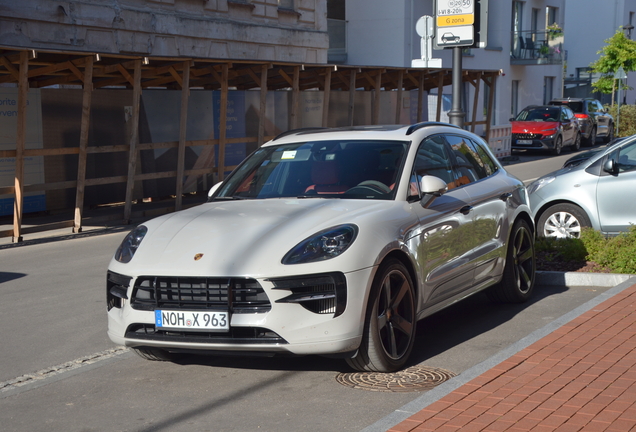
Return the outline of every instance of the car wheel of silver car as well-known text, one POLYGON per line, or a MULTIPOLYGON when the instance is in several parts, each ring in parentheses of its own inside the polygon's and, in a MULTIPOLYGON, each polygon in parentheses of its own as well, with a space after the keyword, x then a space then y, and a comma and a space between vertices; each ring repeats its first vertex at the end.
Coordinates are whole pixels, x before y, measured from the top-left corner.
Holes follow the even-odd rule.
POLYGON ((523 220, 520 220, 515 223, 509 240, 505 265, 502 280, 487 291, 488 297, 493 301, 499 303, 519 303, 527 301, 531 297, 534 286, 536 266, 536 262, 534 250, 534 236, 527 222, 523 220))
POLYGON ((347 359, 347 363, 353 368, 360 371, 391 372, 401 369, 405 364, 413 348, 416 328, 416 318, 414 286, 408 271, 404 265, 397 259, 390 259, 381 266, 374 281, 370 295, 365 322, 362 343, 355 357, 347 359))
POLYGON ((155 348, 142 348, 136 347, 138 348, 131 348, 133 352, 134 352, 139 356, 144 359, 152 361, 170 361, 174 360, 174 356, 167 351, 161 349, 155 348))
POLYGON ((571 204, 558 204, 549 208, 541 214, 538 220, 538 234, 543 237, 568 238, 580 238, 582 228, 591 226, 589 219, 584 211, 578 206, 571 204))
POLYGON ((586 144, 590 146, 594 146, 596 142, 597 132, 597 130, 595 126, 591 131, 586 141, 586 144))
POLYGON ((608 128, 608 132, 604 140, 605 143, 610 143, 614 138, 614 125, 612 124, 610 124, 608 128))
POLYGON ((553 154, 558 156, 559 155, 561 154, 562 146, 562 137, 559 135, 555 140, 554 147, 552 151, 553 154))
POLYGON ((575 140, 571 147, 571 151, 577 151, 580 149, 581 145, 581 134, 577 132, 577 137, 576 135, 575 140))

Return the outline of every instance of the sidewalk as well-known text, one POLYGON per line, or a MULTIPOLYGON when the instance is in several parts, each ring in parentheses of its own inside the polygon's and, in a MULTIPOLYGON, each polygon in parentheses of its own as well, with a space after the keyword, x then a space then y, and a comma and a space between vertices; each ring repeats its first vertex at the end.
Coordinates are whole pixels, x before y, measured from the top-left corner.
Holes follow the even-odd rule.
POLYGON ((418 432, 527 431, 545 432, 552 431, 636 431, 636 288, 635 279, 631 278, 518 342, 493 358, 469 370, 420 397, 364 431, 418 432))

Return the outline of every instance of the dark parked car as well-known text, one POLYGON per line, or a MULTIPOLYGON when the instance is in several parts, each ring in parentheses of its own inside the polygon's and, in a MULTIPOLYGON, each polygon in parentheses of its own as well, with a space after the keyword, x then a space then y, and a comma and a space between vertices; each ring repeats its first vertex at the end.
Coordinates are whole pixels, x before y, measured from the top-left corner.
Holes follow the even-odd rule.
POLYGON ((510 119, 512 126, 512 149, 541 150, 551 150, 555 155, 559 155, 564 146, 570 146, 575 151, 580 148, 581 136, 579 123, 572 110, 565 105, 561 106, 548 105, 538 106, 533 105, 525 108, 514 118, 510 119))
POLYGON ((589 98, 563 98, 561 99, 555 99, 549 102, 550 105, 567 105, 575 114, 579 121, 584 144, 594 146, 598 138, 603 138, 603 142, 607 143, 612 141, 614 136, 614 119, 597 99, 589 98))

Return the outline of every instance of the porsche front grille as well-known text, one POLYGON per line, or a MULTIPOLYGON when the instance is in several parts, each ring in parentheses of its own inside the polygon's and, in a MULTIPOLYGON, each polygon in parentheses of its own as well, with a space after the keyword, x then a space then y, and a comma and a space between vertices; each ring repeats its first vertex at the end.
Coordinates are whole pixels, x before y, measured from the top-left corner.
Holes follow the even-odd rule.
POLYGON ((233 313, 262 313, 270 311, 271 303, 259 283, 255 279, 241 278, 174 277, 141 276, 136 279, 132 295, 131 306, 138 310, 174 309, 195 310, 211 310, 218 309, 227 310, 233 313))

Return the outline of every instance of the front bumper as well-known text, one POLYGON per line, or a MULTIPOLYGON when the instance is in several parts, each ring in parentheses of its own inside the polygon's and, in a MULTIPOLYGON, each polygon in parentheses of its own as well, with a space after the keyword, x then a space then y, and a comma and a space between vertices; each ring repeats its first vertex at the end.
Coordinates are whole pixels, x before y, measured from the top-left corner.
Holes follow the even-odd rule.
POLYGON ((511 144, 511 149, 522 149, 539 150, 543 149, 548 150, 554 149, 555 145, 555 137, 547 138, 515 138, 513 136, 511 144), (519 141, 528 141, 528 143, 519 143, 519 141))
MULTIPOLYGON (((158 331, 154 324, 154 310, 139 310, 139 306, 132 306, 137 278, 130 278, 129 287, 118 286, 120 297, 114 300, 109 295, 108 335, 114 343, 130 347, 156 347, 171 351, 219 351, 245 353, 335 354, 355 351, 361 342, 368 295, 375 268, 372 267, 344 274, 346 294, 346 304, 341 311, 328 313, 309 307, 301 301, 304 294, 293 293, 280 283, 276 286, 276 278, 261 278, 257 280, 269 300, 270 308, 262 308, 253 312, 247 310, 231 314, 229 332, 175 331, 158 331)), ((109 282, 108 292, 112 291, 114 284, 109 282)), ((296 279, 302 279, 305 275, 299 275, 296 279)))

